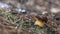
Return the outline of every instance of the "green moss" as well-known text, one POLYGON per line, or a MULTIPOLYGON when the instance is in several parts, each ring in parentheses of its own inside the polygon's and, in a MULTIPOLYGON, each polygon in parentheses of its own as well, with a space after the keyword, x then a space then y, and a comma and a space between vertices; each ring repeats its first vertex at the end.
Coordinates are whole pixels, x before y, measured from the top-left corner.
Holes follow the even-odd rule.
POLYGON ((47 29, 35 29, 34 31, 39 32, 37 33, 47 34, 47 29))

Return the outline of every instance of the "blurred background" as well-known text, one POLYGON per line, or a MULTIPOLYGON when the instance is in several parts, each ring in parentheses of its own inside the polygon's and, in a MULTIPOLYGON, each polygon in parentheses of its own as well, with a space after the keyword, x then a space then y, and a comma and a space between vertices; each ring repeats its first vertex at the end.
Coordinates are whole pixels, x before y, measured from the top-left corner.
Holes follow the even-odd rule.
POLYGON ((60 0, 0 0, 0 34, 60 34, 60 0))

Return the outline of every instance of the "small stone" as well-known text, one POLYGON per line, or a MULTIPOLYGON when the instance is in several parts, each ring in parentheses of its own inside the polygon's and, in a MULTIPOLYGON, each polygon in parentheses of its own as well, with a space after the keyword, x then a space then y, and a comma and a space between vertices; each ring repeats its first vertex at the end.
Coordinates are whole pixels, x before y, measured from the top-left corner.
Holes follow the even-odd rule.
POLYGON ((26 12, 26 10, 22 8, 17 9, 18 12, 23 12, 21 13, 26 12))

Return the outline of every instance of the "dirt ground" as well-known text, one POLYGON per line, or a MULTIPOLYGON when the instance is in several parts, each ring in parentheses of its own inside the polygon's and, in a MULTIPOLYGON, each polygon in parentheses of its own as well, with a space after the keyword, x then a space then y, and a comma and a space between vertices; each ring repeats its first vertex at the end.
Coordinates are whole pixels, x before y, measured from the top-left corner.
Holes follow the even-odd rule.
POLYGON ((60 34, 60 0, 0 0, 0 34, 60 34), (37 22, 37 25, 34 25, 36 21, 37 22), (42 24, 44 24, 44 26, 41 26, 42 24), (37 21, 38 21, 38 22, 37 21))

